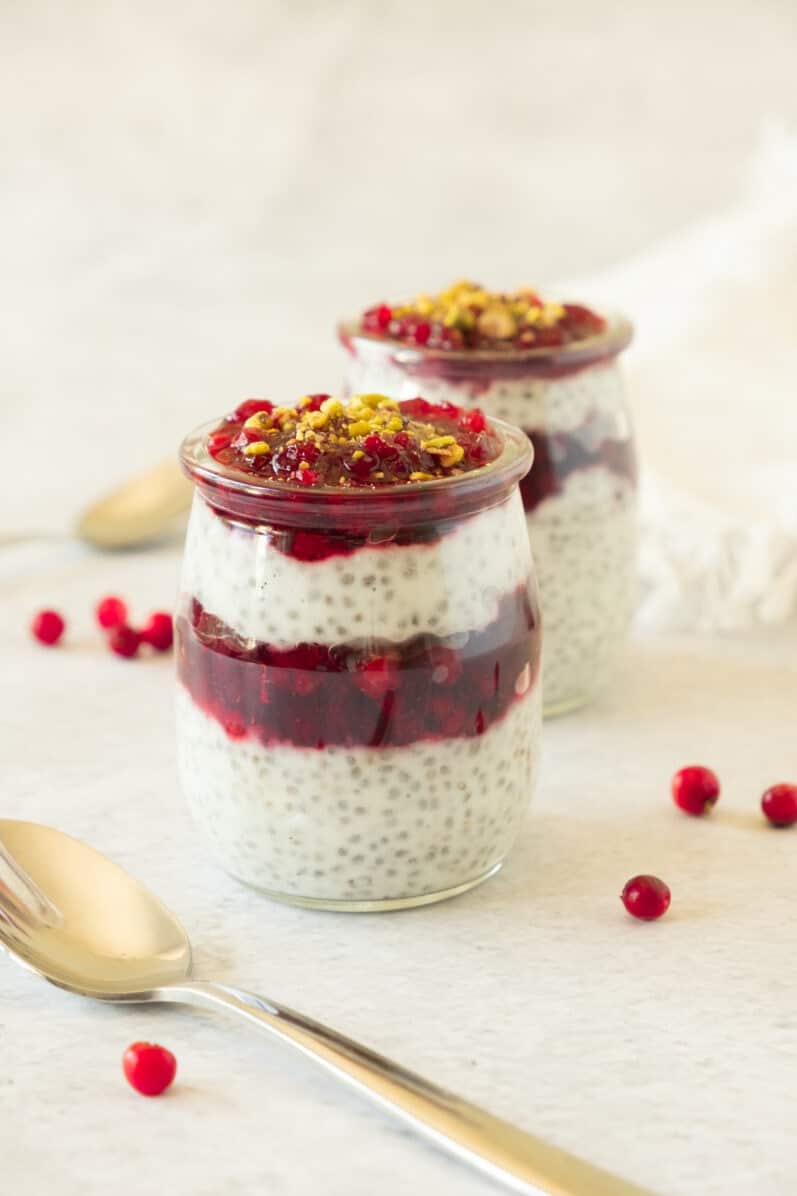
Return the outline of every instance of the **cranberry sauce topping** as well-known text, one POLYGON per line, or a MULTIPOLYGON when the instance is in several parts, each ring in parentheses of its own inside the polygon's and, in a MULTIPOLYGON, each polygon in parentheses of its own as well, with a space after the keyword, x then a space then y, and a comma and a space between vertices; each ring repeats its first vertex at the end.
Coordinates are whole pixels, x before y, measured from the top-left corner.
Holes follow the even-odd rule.
POLYGON ((524 508, 527 512, 535 509, 546 499, 562 492, 567 478, 576 472, 601 465, 635 486, 637 479, 637 465, 632 441, 601 434, 596 420, 588 421, 580 427, 568 432, 547 433, 539 429, 527 432, 534 448, 534 463, 532 469, 519 484, 524 508))
POLYGON ((243 402, 207 436, 208 453, 221 464, 246 475, 249 480, 286 482, 306 488, 323 487, 347 488, 378 487, 443 479, 472 471, 497 458, 502 443, 479 410, 464 410, 447 403, 433 405, 420 398, 400 403, 381 395, 367 394, 345 401, 326 395, 304 396, 295 407, 275 407, 269 400, 250 399, 243 402))
POLYGON ((196 703, 223 726, 230 738, 254 737, 266 746, 280 743, 316 749, 328 746, 401 746, 421 740, 479 736, 506 713, 512 703, 522 697, 536 680, 540 649, 539 618, 527 589, 522 587, 502 598, 496 620, 480 631, 448 638, 420 634, 401 643, 372 641, 331 646, 304 642, 286 650, 242 639, 193 599, 189 612, 178 620, 178 675, 196 703))
POLYGON ((513 351, 562 346, 593 338, 606 330, 606 319, 586 307, 575 304, 562 304, 543 300, 534 290, 525 287, 510 293, 491 292, 471 281, 459 281, 436 295, 420 294, 413 300, 390 305, 383 303, 368 309, 360 319, 359 329, 364 334, 402 342, 413 346, 446 351, 478 350, 485 351, 513 351))

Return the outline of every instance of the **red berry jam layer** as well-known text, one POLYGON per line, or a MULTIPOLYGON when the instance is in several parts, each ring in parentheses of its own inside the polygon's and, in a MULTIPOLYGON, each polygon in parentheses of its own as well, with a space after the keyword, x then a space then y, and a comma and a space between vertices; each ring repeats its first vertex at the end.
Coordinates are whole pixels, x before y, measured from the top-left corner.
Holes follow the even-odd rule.
POLYGON ((534 467, 520 482, 520 490, 525 512, 531 512, 547 499, 563 493, 568 478, 581 471, 602 467, 636 487, 637 465, 633 444, 627 437, 622 439, 601 435, 597 430, 597 421, 589 420, 573 431, 547 433, 539 429, 527 432, 534 448, 534 467))
POLYGON ((510 293, 490 292, 478 284, 461 280, 436 295, 420 294, 413 300, 392 304, 382 303, 367 310, 360 319, 359 330, 363 334, 393 340, 417 347, 447 351, 513 352, 564 346, 593 338, 603 333, 608 325, 604 318, 583 305, 565 304, 543 300, 536 291, 526 287, 510 293))
POLYGON ((449 404, 435 407, 418 398, 401 404, 380 394, 357 395, 346 402, 327 395, 304 396, 295 407, 276 407, 266 399, 247 399, 219 424, 208 437, 207 450, 216 461, 253 481, 284 482, 304 488, 375 488, 452 478, 483 467, 500 455, 501 443, 479 410, 466 411, 449 404))
POLYGON ((396 747, 420 741, 479 736, 504 716, 513 703, 523 698, 536 679, 540 652, 539 616, 527 586, 522 586, 500 598, 496 620, 475 632, 445 637, 423 634, 398 642, 301 643, 287 649, 243 638, 193 600, 189 611, 178 620, 178 676, 197 706, 216 720, 233 740, 253 737, 266 747, 280 744, 319 749, 332 746, 396 747))

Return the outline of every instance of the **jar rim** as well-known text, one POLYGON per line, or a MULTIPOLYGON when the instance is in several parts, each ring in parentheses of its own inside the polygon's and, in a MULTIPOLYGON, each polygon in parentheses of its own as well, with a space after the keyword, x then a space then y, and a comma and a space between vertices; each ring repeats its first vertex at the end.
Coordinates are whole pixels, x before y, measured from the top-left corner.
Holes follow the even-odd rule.
POLYGON ((457 516, 474 512, 492 504, 497 495, 503 497, 529 472, 533 459, 533 447, 525 432, 501 420, 488 417, 489 428, 498 433, 502 447, 497 456, 480 467, 457 475, 425 481, 394 483, 378 487, 351 487, 320 486, 309 489, 292 482, 273 479, 254 481, 215 460, 207 449, 208 435, 219 426, 219 418, 201 425, 187 435, 180 446, 179 459, 183 471, 210 503, 224 511, 248 519, 266 518, 289 525, 316 526, 331 522, 342 523, 350 516, 380 517, 390 506, 395 520, 405 525, 430 519, 430 508, 438 496, 450 496, 456 504, 451 513, 457 516))
POLYGON ((552 367, 565 369, 586 366, 597 360, 616 357, 629 345, 634 335, 634 326, 628 318, 618 311, 605 314, 606 328, 596 335, 563 345, 521 349, 448 349, 411 345, 402 341, 363 331, 358 320, 341 320, 336 327, 338 338, 347 349, 359 343, 384 349, 396 364, 411 371, 415 365, 422 374, 424 365, 432 366, 444 374, 446 362, 451 366, 450 374, 463 377, 470 373, 483 373, 491 366, 519 372, 526 366, 529 372, 552 367))

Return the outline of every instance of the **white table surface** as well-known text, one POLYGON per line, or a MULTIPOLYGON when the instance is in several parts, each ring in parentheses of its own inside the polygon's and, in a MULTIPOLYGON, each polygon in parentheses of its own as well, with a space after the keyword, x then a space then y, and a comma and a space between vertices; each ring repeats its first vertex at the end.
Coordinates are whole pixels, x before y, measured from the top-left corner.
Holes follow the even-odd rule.
MULTIPOLYGON (((594 708, 548 725, 541 788, 518 845, 503 873, 478 890, 438 907, 394 915, 330 915, 272 905, 225 876, 207 856, 189 822, 175 779, 170 661, 121 661, 104 651, 91 626, 90 604, 105 591, 129 595, 139 616, 173 599, 178 558, 175 550, 104 558, 56 543, 46 552, 3 550, 0 715, 3 816, 45 821, 85 838, 139 875, 177 911, 194 936, 198 973, 256 989, 307 1011, 555 1142, 666 1196, 786 1196, 797 1190, 793 1089, 797 1072, 797 977, 794 970, 797 832, 767 830, 757 810, 764 785, 796 775, 797 640, 793 628, 765 638, 716 641, 637 639, 611 692, 594 708), (700 822, 678 814, 667 797, 673 769, 695 760, 715 766, 725 785, 713 816, 700 822), (672 910, 660 924, 634 923, 617 898, 626 878, 641 871, 656 871, 673 887, 672 910), (50 602, 74 617, 69 646, 52 652, 37 647, 25 631, 30 613, 50 602)), ((221 1017, 163 1008, 123 1009, 93 1005, 52 989, 3 959, 0 963, 0 1161, 3 1191, 66 1196, 152 1192, 206 1196, 265 1193, 271 1196, 469 1196, 497 1189, 424 1144, 285 1049, 221 1017), (131 1092, 121 1076, 120 1053, 138 1037, 162 1041, 179 1057, 178 1081, 168 1096, 151 1102, 131 1092)))

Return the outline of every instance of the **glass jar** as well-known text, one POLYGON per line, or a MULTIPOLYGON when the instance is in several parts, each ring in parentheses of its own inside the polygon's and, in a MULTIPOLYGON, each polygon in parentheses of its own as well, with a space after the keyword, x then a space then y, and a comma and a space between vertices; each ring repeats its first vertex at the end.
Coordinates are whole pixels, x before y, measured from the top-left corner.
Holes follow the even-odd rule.
POLYGON ((540 739, 540 621, 519 485, 532 460, 531 446, 517 429, 495 424, 503 445, 499 457, 479 469, 443 480, 350 490, 245 480, 214 460, 205 449, 209 425, 183 442, 181 460, 196 489, 186 544, 176 631, 178 679, 178 759, 182 785, 194 815, 229 872, 275 898, 307 906, 346 910, 378 910, 425 904, 462 892, 497 872, 517 835, 533 788, 540 739))
POLYGON ((534 446, 534 466, 520 485, 527 526, 539 583, 544 623, 543 696, 545 715, 559 714, 588 702, 609 680, 625 639, 636 603, 636 508, 637 472, 634 440, 618 356, 631 340, 633 327, 623 318, 613 317, 602 334, 561 347, 502 351, 426 349, 363 333, 353 324, 341 324, 338 334, 349 355, 344 387, 348 393, 378 391, 399 400, 422 394, 432 401, 449 401, 461 407, 478 406, 489 416, 505 420, 524 430, 534 446))

